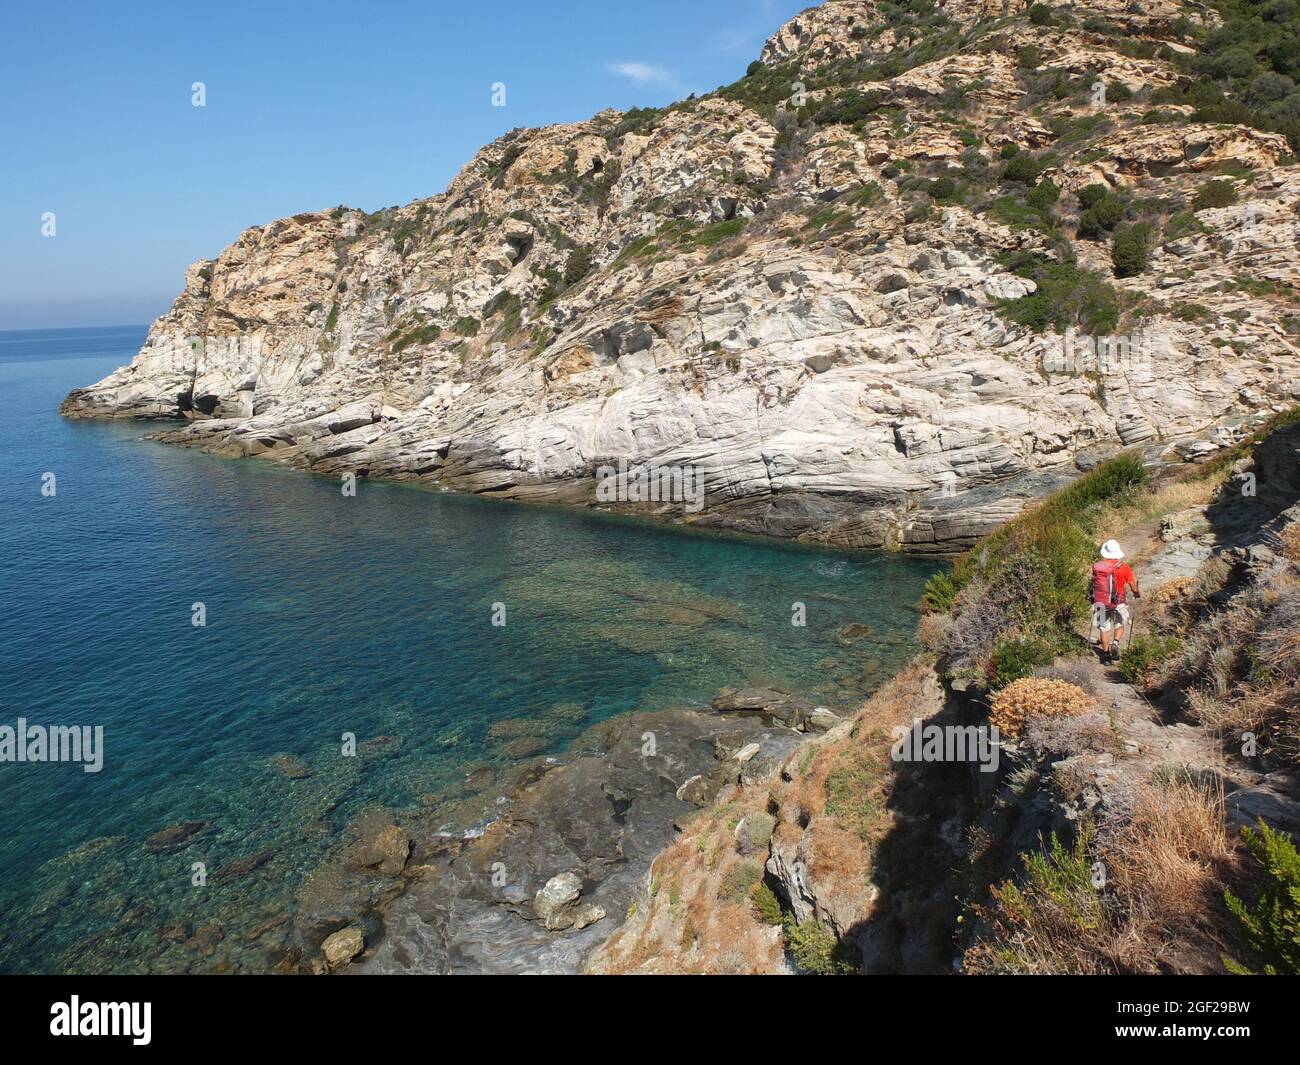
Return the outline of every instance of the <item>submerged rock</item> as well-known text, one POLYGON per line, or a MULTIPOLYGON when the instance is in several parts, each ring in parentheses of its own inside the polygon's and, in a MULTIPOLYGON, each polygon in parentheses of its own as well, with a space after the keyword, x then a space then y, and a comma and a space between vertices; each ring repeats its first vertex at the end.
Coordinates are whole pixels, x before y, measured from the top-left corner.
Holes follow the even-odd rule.
POLYGON ((282 775, 291 780, 307 779, 312 776, 312 769, 301 759, 295 755, 287 753, 282 753, 274 756, 271 763, 282 775))
POLYGON ((850 645, 861 641, 871 636, 873 631, 870 625, 860 623, 851 623, 841 626, 836 632, 836 641, 842 644, 850 645))
POLYGON ((254 871, 272 859, 277 852, 275 848, 269 848, 260 852, 237 859, 218 869, 212 878, 218 882, 232 881, 243 877, 254 871))
POLYGON ((501 746, 502 753, 513 759, 524 759, 533 757, 545 751, 549 745, 544 739, 536 736, 524 736, 510 740, 501 746))
POLYGON ((126 841, 126 836, 106 836, 91 839, 46 864, 49 868, 56 868, 64 865, 77 864, 98 857, 107 851, 114 849, 126 841))
POLYGON ((148 837, 145 844, 146 848, 155 852, 164 852, 178 850, 188 846, 193 842, 195 837, 207 827, 208 821, 190 821, 176 824, 163 829, 148 837))

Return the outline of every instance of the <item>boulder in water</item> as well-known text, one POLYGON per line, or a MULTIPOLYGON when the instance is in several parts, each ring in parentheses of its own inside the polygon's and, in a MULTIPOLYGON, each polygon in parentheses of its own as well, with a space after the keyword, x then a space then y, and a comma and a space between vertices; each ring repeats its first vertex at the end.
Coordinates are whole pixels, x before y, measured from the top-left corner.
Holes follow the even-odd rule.
POLYGON ((207 825, 207 821, 188 821, 169 826, 151 835, 146 841, 146 848, 154 852, 167 852, 181 849, 189 845, 194 839, 207 825))

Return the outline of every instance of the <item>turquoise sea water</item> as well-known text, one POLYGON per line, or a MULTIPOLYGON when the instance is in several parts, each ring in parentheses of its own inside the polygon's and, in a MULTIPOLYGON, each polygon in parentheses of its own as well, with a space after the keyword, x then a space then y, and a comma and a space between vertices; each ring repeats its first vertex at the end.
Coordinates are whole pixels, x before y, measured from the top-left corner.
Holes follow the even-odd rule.
POLYGON ((933 564, 916 560, 830 553, 750 540, 707 537, 600 515, 520 506, 362 481, 355 499, 343 496, 336 481, 143 441, 148 425, 64 421, 56 412, 63 395, 127 362, 143 340, 143 327, 0 334, 0 724, 89 725, 104 728, 104 768, 93 775, 72 764, 0 763, 0 972, 259 970, 273 964, 276 930, 259 939, 248 931, 290 915, 298 886, 360 810, 375 805, 490 811, 494 796, 477 767, 511 768, 529 757, 558 753, 591 723, 630 710, 708 703, 722 686, 760 683, 785 687, 833 705, 854 705, 911 654, 917 602, 933 564), (144 845, 151 833, 183 821, 207 822, 189 848, 158 852, 144 845), (199 888, 190 883, 194 861, 211 872, 251 854, 264 857, 253 873, 199 888), (288 752, 312 775, 291 780, 272 760, 288 752), (871 638, 846 644, 836 632, 854 621, 872 626, 871 638), (343 732, 363 743, 359 758, 340 756, 343 732), (807 604, 807 627, 790 625, 795 601, 807 604), (194 603, 206 606, 206 627, 191 625, 194 603), (505 604, 506 626, 491 625, 494 603, 505 604), (57 495, 41 496, 46 473, 56 475, 57 495))

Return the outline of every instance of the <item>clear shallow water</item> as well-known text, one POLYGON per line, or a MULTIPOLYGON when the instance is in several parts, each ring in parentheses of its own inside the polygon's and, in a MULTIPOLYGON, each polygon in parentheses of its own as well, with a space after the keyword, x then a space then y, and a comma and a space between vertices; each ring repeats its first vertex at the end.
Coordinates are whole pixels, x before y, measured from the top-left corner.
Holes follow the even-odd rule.
POLYGON ((362 481, 355 499, 342 496, 336 481, 142 441, 147 425, 65 422, 56 407, 69 388, 96 380, 133 356, 144 329, 0 332, 0 723, 103 725, 104 769, 95 775, 69 764, 0 764, 0 971, 133 971, 268 967, 279 927, 260 939, 249 931, 292 912, 294 892, 359 811, 374 805, 490 810, 495 793, 476 767, 505 771, 530 757, 559 752, 590 724, 629 710, 707 704, 721 686, 770 683, 837 706, 856 703, 912 653, 917 600, 934 565, 920 560, 844 555, 737 539, 709 538, 604 516, 526 507, 362 481), (143 841, 162 828, 190 819, 209 823, 191 847, 155 854, 143 841), (212 872, 252 854, 265 858, 254 872, 213 884, 212 872), (312 776, 291 780, 272 761, 286 751, 308 765, 312 776), (872 638, 845 645, 836 631, 854 621, 872 626, 872 638), (344 731, 364 744, 356 759, 339 755, 344 731), (191 886, 191 862, 207 863, 209 885, 191 886), (807 604, 807 628, 789 624, 794 601, 807 604), (45 472, 57 475, 57 497, 40 496, 45 472), (206 605, 206 628, 190 624, 195 601, 206 605), (490 625, 495 602, 506 606, 505 628, 490 625))

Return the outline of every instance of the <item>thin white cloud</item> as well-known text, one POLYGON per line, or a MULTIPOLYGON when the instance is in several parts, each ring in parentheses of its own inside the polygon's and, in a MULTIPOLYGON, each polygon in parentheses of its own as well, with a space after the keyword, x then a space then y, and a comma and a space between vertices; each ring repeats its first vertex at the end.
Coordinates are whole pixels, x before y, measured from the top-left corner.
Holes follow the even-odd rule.
POLYGON ((656 84, 669 85, 674 84, 675 79, 669 71, 656 65, 638 61, 627 61, 606 64, 606 68, 609 72, 625 78, 637 84, 644 85, 656 84))
POLYGON ((720 49, 725 52, 750 51, 755 50, 759 34, 753 30, 743 30, 732 28, 726 28, 719 32, 718 41, 720 49))

